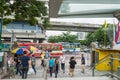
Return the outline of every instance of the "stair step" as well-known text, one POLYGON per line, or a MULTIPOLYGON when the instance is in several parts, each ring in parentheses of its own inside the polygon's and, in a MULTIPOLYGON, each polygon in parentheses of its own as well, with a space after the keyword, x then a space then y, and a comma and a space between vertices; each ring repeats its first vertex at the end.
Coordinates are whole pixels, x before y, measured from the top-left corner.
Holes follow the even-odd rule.
MULTIPOLYGON (((40 78, 30 78, 32 79, 29 78, 25 80, 114 80, 111 78, 107 77, 103 77, 99 76, 101 77, 72 77, 60 78, 46 78, 48 79, 40 78)), ((24 80, 22 79, 3 79, 6 80, 24 80)))

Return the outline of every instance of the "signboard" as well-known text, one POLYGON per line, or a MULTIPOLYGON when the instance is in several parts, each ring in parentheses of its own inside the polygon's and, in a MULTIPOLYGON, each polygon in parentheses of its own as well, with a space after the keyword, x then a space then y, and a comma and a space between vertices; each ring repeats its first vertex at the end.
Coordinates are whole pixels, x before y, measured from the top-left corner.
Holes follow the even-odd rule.
POLYGON ((0 51, 9 51, 10 49, 10 44, 4 44, 0 45, 1 49, 0 47, 0 51))

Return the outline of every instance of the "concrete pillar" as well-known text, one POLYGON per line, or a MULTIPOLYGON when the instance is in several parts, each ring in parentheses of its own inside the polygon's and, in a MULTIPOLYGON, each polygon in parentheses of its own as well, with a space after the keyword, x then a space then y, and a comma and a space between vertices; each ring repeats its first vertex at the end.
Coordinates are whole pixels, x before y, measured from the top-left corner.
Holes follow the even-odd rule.
POLYGON ((5 68, 4 72, 6 75, 7 71, 7 52, 5 52, 4 55, 4 70, 5 68))
POLYGON ((115 16, 120 22, 120 10, 116 11, 113 13, 114 18, 115 16))

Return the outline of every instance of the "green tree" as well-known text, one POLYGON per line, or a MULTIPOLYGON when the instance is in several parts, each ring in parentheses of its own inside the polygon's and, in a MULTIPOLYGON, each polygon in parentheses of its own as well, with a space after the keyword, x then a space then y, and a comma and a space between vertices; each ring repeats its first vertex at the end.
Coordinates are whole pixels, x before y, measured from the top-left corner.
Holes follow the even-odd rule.
MULTIPOLYGON (((34 0, 14 0, 12 5, 10 1, 11 0, 0 0, 0 17, 8 16, 12 14, 14 16, 15 20, 20 21, 24 21, 24 20, 29 22, 31 25, 35 25, 39 23, 38 22, 37 18, 41 18, 41 21, 43 21, 42 26, 43 24, 45 28, 49 26, 50 25, 49 20, 49 18, 45 18, 45 16, 48 16, 47 9, 46 5, 45 7, 45 2, 34 0)), ((8 20, 8 22, 6 19, 4 23, 4 20, 3 23, 7 24, 7 23, 12 21, 8 20)))
POLYGON ((104 26, 104 25, 100 28, 97 30, 96 31, 94 34, 95 36, 95 38, 98 43, 98 45, 104 46, 104 43, 106 43, 106 45, 111 45, 112 44, 113 36, 113 29, 110 29, 114 27, 111 26, 110 28, 110 24, 108 24, 105 30, 104 26), (106 37, 106 42, 104 42, 104 38, 106 37), (106 29, 106 34, 105 36, 105 31, 106 29), (112 40, 111 41, 111 39, 112 39, 112 40))
POLYGON ((81 45, 86 45, 87 47, 88 43, 87 45, 87 40, 81 40, 79 41, 81 45))
POLYGON ((112 45, 113 37, 113 27, 114 27, 116 26, 112 24, 108 24, 106 28, 106 35, 105 34, 104 35, 105 31, 104 25, 102 26, 93 33, 88 33, 85 40, 81 40, 80 43, 83 45, 89 46, 91 42, 98 42, 99 47, 100 45, 103 46, 104 46, 104 37, 106 36, 106 44, 111 46, 112 45))
POLYGON ((77 37, 77 35, 72 35, 69 31, 67 32, 63 32, 63 34, 59 36, 51 36, 48 38, 48 42, 69 42, 73 43, 74 42, 78 42, 77 37))
POLYGON ((12 14, 12 9, 10 8, 11 2, 10 4, 10 0, 0 0, 0 16, 2 24, 3 25, 5 25, 9 23, 10 22, 12 22, 12 19, 8 18, 4 18, 4 16, 8 16, 12 14))
MULTIPOLYGON (((11 6, 12 12, 16 14, 14 14, 16 20, 20 20, 18 21, 24 20, 28 20, 29 21, 31 25, 35 25, 39 22, 38 21, 36 18, 36 17, 40 17, 43 21, 46 21, 46 18, 43 17, 48 15, 47 12, 47 7, 45 7, 45 2, 43 2, 35 0, 14 0, 14 2, 11 6)), ((43 23, 44 26, 46 23, 43 23)), ((49 22, 48 18, 47 21, 48 22, 49 22)))
POLYGON ((91 42, 94 42, 95 41, 94 34, 95 33, 91 33, 91 32, 87 34, 86 39, 86 45, 89 46, 90 46, 91 42))

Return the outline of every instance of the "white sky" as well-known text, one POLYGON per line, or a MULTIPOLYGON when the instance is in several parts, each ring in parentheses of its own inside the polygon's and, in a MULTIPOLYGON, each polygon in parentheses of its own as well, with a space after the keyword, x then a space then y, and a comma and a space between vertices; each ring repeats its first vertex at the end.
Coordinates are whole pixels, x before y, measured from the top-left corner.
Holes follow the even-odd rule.
MULTIPOLYGON (((65 18, 67 19, 59 18, 51 18, 50 21, 59 22, 66 22, 79 23, 85 23, 98 24, 104 24, 105 19, 106 21, 106 23, 117 24, 118 22, 119 21, 115 18, 65 18)), ((49 36, 54 35, 58 35, 62 34, 63 31, 46 31, 46 34, 49 36)), ((76 34, 78 32, 72 32, 72 34, 76 34)))

